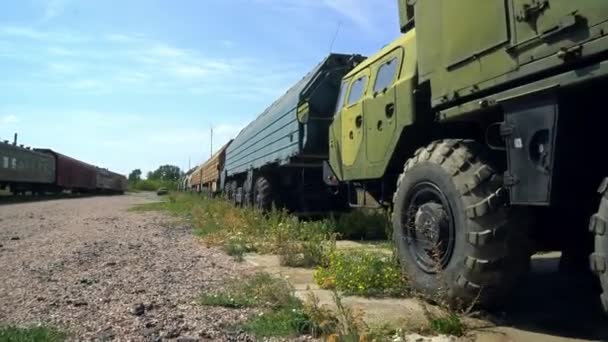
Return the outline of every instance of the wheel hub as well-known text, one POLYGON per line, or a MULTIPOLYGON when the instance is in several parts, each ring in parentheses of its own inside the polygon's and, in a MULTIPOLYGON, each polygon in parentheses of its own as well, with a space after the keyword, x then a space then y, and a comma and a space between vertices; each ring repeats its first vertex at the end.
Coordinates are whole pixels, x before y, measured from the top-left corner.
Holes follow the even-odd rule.
POLYGON ((440 269, 445 268, 451 259, 455 244, 455 225, 451 206, 447 198, 436 185, 428 182, 421 182, 412 188, 407 197, 403 220, 408 247, 419 268, 428 273, 436 273, 440 269))
POLYGON ((420 238, 424 238, 431 246, 429 247, 437 247, 438 243, 440 243, 440 235, 442 227, 444 227, 448 219, 447 214, 442 205, 437 203, 426 203, 419 207, 415 215, 414 223, 416 231, 416 235, 420 238))

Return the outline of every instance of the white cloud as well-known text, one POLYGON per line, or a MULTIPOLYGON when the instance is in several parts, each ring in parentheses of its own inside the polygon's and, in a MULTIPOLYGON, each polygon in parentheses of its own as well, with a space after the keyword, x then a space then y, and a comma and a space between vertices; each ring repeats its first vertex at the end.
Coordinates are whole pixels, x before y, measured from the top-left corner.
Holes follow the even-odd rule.
POLYGON ((377 6, 377 2, 383 2, 381 1, 374 1, 373 4, 369 1, 351 0, 323 0, 323 2, 326 6, 339 13, 364 29, 371 29, 373 26, 369 14, 373 10, 371 6, 377 6))
POLYGON ((47 50, 49 54, 57 56, 72 56, 76 54, 72 51, 72 50, 61 47, 49 47, 47 50))
POLYGON ((0 118, 0 124, 5 125, 7 125, 17 123, 19 122, 18 117, 12 114, 8 114, 10 115, 6 115, 0 118))
POLYGON ((53 73, 60 74, 74 74, 80 71, 81 69, 80 67, 75 64, 68 63, 54 62, 53 62, 48 64, 49 71, 53 73))
POLYGON ((153 55, 165 58, 175 58, 184 57, 190 55, 188 51, 169 46, 165 45, 158 45, 152 49, 151 52, 153 55))
POLYGON ((108 41, 113 42, 128 43, 133 42, 139 39, 141 37, 137 37, 132 35, 116 33, 112 33, 114 34, 108 34, 104 35, 104 38, 108 41))
POLYGON ((19 38, 24 38, 32 40, 60 43, 76 43, 88 40, 88 38, 81 34, 71 31, 45 31, 23 26, 12 26, 9 25, 0 27, 0 36, 19 38))
POLYGON ((64 11, 69 1, 67 0, 46 0, 46 1, 43 20, 48 21, 53 19, 61 15, 64 11))
POLYGON ((234 41, 228 40, 221 40, 220 42, 224 47, 231 48, 236 46, 236 43, 234 41))

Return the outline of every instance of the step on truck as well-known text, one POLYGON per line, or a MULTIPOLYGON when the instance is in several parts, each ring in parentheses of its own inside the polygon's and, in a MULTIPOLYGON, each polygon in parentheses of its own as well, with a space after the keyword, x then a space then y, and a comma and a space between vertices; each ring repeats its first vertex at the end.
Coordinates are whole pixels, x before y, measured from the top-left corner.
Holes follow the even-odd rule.
POLYGON ((346 184, 349 203, 357 207, 384 207, 392 210, 393 234, 400 264, 417 290, 432 296, 442 293, 449 301, 493 306, 501 304, 528 271, 531 255, 537 251, 562 250, 561 267, 566 270, 583 272, 590 269, 598 274, 604 290, 601 301, 608 311, 608 161, 605 136, 608 125, 608 107, 605 101, 608 90, 608 0, 398 0, 401 31, 400 37, 358 66, 343 78, 337 109, 330 131, 330 156, 323 179, 329 184, 346 184))
POLYGON ((327 210, 333 206, 339 206, 345 201, 337 199, 336 191, 324 183, 322 175, 323 163, 328 157, 328 128, 333 115, 342 77, 365 58, 358 55, 332 54, 327 57, 241 131, 226 149, 225 162, 221 178, 221 188, 228 199, 238 205, 266 210, 273 208, 280 208, 302 215, 313 214, 327 210))

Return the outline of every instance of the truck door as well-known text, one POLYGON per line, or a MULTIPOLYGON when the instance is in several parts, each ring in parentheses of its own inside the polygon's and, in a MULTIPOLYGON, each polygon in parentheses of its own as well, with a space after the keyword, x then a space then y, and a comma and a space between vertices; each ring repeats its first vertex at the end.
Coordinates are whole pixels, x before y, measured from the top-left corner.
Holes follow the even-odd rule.
POLYGON ((370 87, 372 94, 364 100, 363 107, 366 133, 365 142, 368 162, 374 163, 383 161, 385 158, 395 134, 397 125, 396 104, 396 91, 393 85, 401 68, 403 56, 403 49, 400 47, 390 52, 376 63, 374 63, 375 67, 371 70, 372 76, 370 87))
POLYGON ((353 77, 347 97, 346 105, 342 112, 341 149, 342 160, 345 167, 349 167, 355 164, 359 155, 363 137, 363 108, 362 101, 367 91, 370 75, 369 69, 365 69, 353 77))
POLYGON ((513 4, 513 13, 516 45, 511 49, 519 55, 520 64, 531 62, 555 53, 557 50, 579 44, 585 40, 592 38, 594 34, 590 29, 608 20, 608 1, 598 0, 511 0, 513 4))

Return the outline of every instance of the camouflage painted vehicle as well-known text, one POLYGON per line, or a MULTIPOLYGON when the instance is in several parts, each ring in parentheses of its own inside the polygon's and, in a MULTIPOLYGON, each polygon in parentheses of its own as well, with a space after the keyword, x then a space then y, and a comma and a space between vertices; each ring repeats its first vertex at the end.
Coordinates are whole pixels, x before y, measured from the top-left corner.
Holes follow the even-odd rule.
POLYGON ((608 311, 608 178, 608 158, 604 158, 605 144, 603 137, 608 124, 603 97, 608 85, 608 1, 602 0, 423 0, 399 0, 402 36, 344 76, 335 118, 330 129, 330 159, 325 168, 325 180, 328 184, 347 183, 350 205, 359 207, 374 206, 392 209, 394 237, 401 265, 417 289, 432 295, 444 287, 450 300, 469 302, 475 299, 487 306, 499 304, 526 274, 532 252, 542 250, 562 250, 562 269, 589 269, 589 255, 592 269, 599 275, 604 289, 603 304, 608 311), (603 196, 598 211, 597 187, 603 196))

